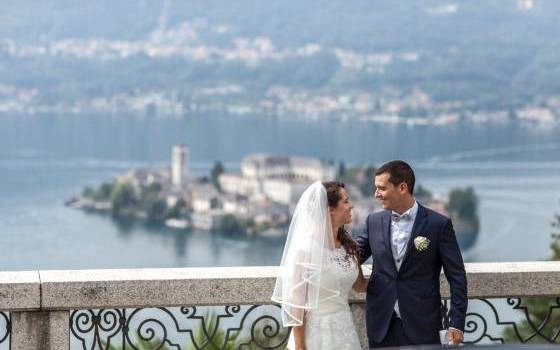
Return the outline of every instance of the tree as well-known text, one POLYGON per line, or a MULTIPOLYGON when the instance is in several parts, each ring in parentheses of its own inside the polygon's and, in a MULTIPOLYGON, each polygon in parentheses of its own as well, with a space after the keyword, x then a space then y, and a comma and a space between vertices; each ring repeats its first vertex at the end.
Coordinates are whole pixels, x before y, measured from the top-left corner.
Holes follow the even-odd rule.
POLYGON ((420 185, 418 185, 414 192, 415 197, 421 200, 423 199, 425 200, 427 199, 428 200, 432 198, 432 193, 427 189, 420 185))
POLYGON ((371 196, 374 191, 374 182, 375 174, 377 169, 373 166, 369 165, 364 170, 364 174, 363 179, 360 183, 359 186, 361 193, 365 196, 371 196))
POLYGON ((177 202, 172 207, 167 209, 165 213, 165 218, 176 218, 180 217, 182 213, 186 210, 186 204, 185 199, 181 198, 177 200, 177 202))
POLYGON ((162 221, 164 219, 167 209, 167 205, 164 199, 160 197, 158 193, 153 192, 149 192, 144 195, 141 203, 141 207, 146 213, 146 218, 148 222, 153 223, 162 221))
POLYGON ((148 185, 145 190, 148 192, 151 192, 158 193, 161 191, 162 187, 160 183, 158 182, 153 182, 148 185))
POLYGON ((477 217, 477 211, 478 199, 472 187, 468 187, 465 189, 453 189, 449 194, 449 199, 446 208, 452 217, 457 218, 469 220, 476 219, 477 217))
POLYGON ((147 220, 149 222, 159 222, 163 221, 166 213, 167 207, 165 200, 155 197, 150 197, 146 204, 146 208, 147 220))
POLYGON ((96 200, 97 201, 110 199, 111 194, 113 190, 113 188, 115 184, 113 183, 106 182, 102 184, 98 190, 93 192, 92 195, 92 199, 96 200))
POLYGON ((346 167, 344 162, 342 161, 340 161, 338 166, 337 173, 336 177, 338 181, 345 181, 346 173, 346 167))
POLYGON ((239 234, 244 232, 244 228, 240 220, 239 220, 233 215, 229 214, 222 217, 221 222, 220 228, 223 233, 230 234, 230 235, 235 234, 239 234))
POLYGON ((553 239, 552 244, 551 242, 551 247, 553 254, 551 260, 555 261, 560 260, 560 214, 555 214, 553 223, 552 224, 553 230, 554 230, 551 235, 553 239))
POLYGON ((101 186, 100 191, 101 189, 101 194, 102 198, 109 198, 113 190, 115 183, 103 183, 101 186))
POLYGON ((94 198, 96 194, 96 192, 92 187, 88 186, 86 186, 83 191, 82 194, 83 197, 88 198, 94 198))
POLYGON ((144 202, 149 196, 155 197, 159 196, 162 187, 160 183, 156 182, 154 182, 147 186, 145 186, 141 187, 141 192, 140 197, 142 202, 144 202))
POLYGON ((220 161, 216 161, 213 166, 212 170, 211 171, 211 180, 215 188, 219 191, 221 191, 221 188, 218 180, 220 175, 225 171, 224 167, 220 161))
POLYGON ((128 182, 117 182, 113 187, 110 195, 110 199, 112 204, 112 208, 113 214, 119 215, 122 209, 127 209, 131 207, 135 204, 135 194, 133 186, 128 182))

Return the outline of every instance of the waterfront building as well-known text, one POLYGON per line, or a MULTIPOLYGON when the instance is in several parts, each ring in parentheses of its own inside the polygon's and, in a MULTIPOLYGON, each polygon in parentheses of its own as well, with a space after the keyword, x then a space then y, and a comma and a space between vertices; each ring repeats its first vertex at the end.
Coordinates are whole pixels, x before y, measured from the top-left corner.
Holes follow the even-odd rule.
POLYGON ((249 201, 254 202, 266 199, 284 205, 289 205, 295 203, 306 187, 315 181, 325 181, 334 179, 337 171, 333 165, 323 163, 319 160, 314 158, 292 157, 280 155, 259 154, 250 155, 244 158, 241 165, 241 173, 227 173, 221 174, 218 181, 224 193, 249 197, 249 201))

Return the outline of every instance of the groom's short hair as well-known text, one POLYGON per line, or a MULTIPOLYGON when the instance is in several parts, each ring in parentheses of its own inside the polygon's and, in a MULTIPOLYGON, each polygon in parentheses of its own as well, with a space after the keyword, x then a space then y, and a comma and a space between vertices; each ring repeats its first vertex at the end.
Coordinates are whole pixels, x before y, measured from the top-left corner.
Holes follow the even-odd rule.
POLYGON ((415 178, 414 172, 409 164, 401 160, 394 160, 384 164, 376 171, 375 176, 377 176, 385 173, 389 173, 389 182, 396 186, 402 183, 406 183, 411 196, 414 192, 415 178))

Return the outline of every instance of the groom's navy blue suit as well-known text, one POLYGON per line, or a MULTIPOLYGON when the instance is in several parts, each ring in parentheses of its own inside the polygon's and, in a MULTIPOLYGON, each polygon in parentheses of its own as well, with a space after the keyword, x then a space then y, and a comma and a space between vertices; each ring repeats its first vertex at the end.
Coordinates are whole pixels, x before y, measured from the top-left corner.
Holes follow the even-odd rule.
POLYGON ((439 330, 443 329, 442 324, 440 285, 440 276, 442 268, 450 285, 451 295, 451 305, 449 317, 449 326, 460 330, 464 329, 467 302, 467 282, 463 261, 457 242, 451 220, 429 209, 419 205, 416 217, 400 269, 396 268, 391 247, 391 210, 386 210, 368 215, 364 232, 355 238, 362 251, 362 260, 367 260, 371 255, 373 260, 372 273, 367 289, 366 304, 366 324, 370 347, 383 342, 387 334, 393 317, 395 303, 397 299, 402 323, 402 330, 406 336, 406 342, 412 344, 439 344, 439 330), (414 239, 419 236, 425 236, 430 242, 428 248, 422 251, 415 248, 414 239))

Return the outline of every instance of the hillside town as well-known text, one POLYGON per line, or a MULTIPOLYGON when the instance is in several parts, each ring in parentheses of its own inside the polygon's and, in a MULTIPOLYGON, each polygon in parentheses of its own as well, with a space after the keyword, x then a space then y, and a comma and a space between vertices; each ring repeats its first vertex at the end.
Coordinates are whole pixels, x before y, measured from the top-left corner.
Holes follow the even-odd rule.
MULTIPOLYGON (((233 28, 223 23, 215 23, 204 18, 183 21, 172 25, 163 23, 135 39, 121 39, 97 37, 82 37, 58 38, 50 42, 21 42, 8 38, 0 39, 0 56, 19 62, 69 62, 92 65, 92 72, 106 65, 130 64, 147 58, 154 68, 170 60, 182 63, 173 69, 182 70, 216 64, 224 74, 217 79, 186 87, 181 83, 175 85, 165 77, 166 85, 152 84, 107 91, 98 88, 84 87, 82 92, 73 85, 67 89, 73 93, 60 96, 49 94, 52 85, 18 84, 12 81, 0 81, 0 114, 63 114, 74 115, 97 114, 128 114, 164 118, 178 118, 196 114, 211 113, 299 119, 331 119, 394 124, 447 126, 459 123, 484 124, 501 124, 514 121, 531 127, 535 125, 555 125, 560 123, 560 96, 556 91, 534 94, 524 100, 474 104, 468 93, 439 96, 429 87, 419 83, 430 78, 422 76, 410 80, 419 82, 411 85, 386 83, 384 77, 401 73, 394 67, 406 67, 412 71, 433 61, 452 61, 462 54, 456 52, 456 47, 438 53, 421 49, 391 50, 387 49, 361 50, 323 44, 313 41, 287 45, 265 35, 238 35, 233 28), (282 81, 282 74, 271 81, 264 78, 278 73, 274 70, 266 71, 277 64, 301 66, 309 66, 308 73, 319 63, 337 73, 321 84, 306 84, 309 77, 321 80, 316 73, 306 75, 298 82, 282 81), (379 79, 384 82, 378 88, 370 87, 379 79), (245 73, 238 73, 241 66, 245 73)), ((423 10, 426 17, 441 18, 457 15, 463 11, 456 3, 438 5, 426 5, 423 10)), ((530 0, 518 0, 517 9, 519 15, 530 15, 536 3, 530 0)))

